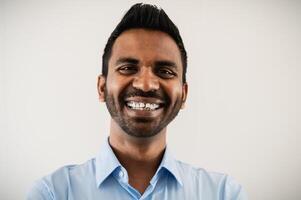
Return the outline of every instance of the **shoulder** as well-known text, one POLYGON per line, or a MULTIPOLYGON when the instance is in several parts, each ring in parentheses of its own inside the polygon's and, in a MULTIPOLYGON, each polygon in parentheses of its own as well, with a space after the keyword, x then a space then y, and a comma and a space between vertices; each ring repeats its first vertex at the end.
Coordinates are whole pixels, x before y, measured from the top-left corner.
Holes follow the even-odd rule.
POLYGON ((61 197, 65 195, 72 184, 78 180, 89 179, 94 176, 94 159, 92 159, 80 165, 67 165, 60 168, 49 174, 34 182, 31 188, 27 194, 27 200, 41 199, 42 200, 55 199, 55 197, 59 196, 61 197))
POLYGON ((177 161, 179 172, 184 185, 192 185, 186 183, 193 183, 195 190, 202 193, 206 192, 207 194, 211 193, 215 195, 218 195, 218 199, 229 200, 227 199, 242 200, 247 200, 246 194, 244 190, 240 184, 232 177, 226 174, 217 172, 208 171, 202 168, 198 168, 182 162, 181 161, 177 161))
POLYGON ((219 184, 225 180, 227 176, 226 174, 215 172, 208 171, 202 168, 195 167, 189 164, 185 163, 181 161, 177 161, 177 167, 179 171, 179 172, 182 176, 180 177, 185 180, 188 179, 192 179, 195 181, 205 183, 203 182, 207 182, 213 184, 219 184))
POLYGON ((85 177, 87 178, 93 176, 94 172, 94 159, 92 159, 82 164, 76 165, 67 165, 60 168, 56 170, 50 174, 42 178, 42 179, 46 184, 51 186, 55 188, 56 189, 55 187, 59 186, 60 187, 64 187, 68 186, 72 182, 76 180, 77 179, 85 177))
POLYGON ((27 194, 27 195, 26 199, 29 200, 37 200, 35 199, 44 200, 53 200, 54 198, 52 193, 47 185, 43 179, 42 179, 35 181, 33 185, 31 187, 27 194))

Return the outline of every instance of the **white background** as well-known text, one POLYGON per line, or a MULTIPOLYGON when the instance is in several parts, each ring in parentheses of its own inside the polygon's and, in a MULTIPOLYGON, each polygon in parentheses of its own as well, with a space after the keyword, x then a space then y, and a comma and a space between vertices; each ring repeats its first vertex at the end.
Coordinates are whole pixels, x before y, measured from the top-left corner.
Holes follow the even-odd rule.
MULTIPOLYGON (((151 1, 161 5, 179 28, 188 52, 188 71, 189 95, 186 107, 168 128, 168 143, 178 159, 209 170, 223 172, 231 175, 245 187, 251 200, 301 200, 301 136, 300 104, 301 30, 301 2, 296 0, 268 1, 236 0, 168 1, 151 1)), ((1 61, 0 76, 0 198, 4 200, 24 199, 27 190, 35 180, 66 164, 82 163, 94 156, 109 130, 109 115, 104 104, 98 102, 96 86, 97 75, 101 72, 101 57, 106 40, 125 12, 136 1, 75 1, 30 1, 2 0, 0 4, 0 57, 1 61)))

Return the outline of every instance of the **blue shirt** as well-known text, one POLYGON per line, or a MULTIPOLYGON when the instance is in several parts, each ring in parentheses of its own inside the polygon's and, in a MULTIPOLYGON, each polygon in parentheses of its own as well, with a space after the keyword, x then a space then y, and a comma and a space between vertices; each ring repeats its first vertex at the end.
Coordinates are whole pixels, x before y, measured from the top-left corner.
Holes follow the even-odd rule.
POLYGON ((38 181, 33 186, 27 196, 27 200, 120 200, 175 200, 246 200, 247 198, 245 193, 241 186, 228 176, 220 173, 210 173, 202 169, 193 168, 189 165, 176 160, 172 156, 167 147, 162 160, 162 161, 145 192, 142 195, 128 183, 128 177, 126 169, 122 166, 111 149, 107 141, 102 147, 98 155, 94 158, 81 165, 71 165, 63 167, 38 181))

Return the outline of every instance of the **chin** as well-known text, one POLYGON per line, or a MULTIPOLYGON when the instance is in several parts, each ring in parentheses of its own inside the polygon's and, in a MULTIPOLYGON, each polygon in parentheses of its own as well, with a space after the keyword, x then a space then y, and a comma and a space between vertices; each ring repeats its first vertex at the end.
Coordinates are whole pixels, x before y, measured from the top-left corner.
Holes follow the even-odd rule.
POLYGON ((139 127, 135 126, 137 127, 126 127, 122 128, 127 134, 133 137, 140 138, 150 138, 155 136, 159 134, 162 129, 160 129, 153 127, 139 127))

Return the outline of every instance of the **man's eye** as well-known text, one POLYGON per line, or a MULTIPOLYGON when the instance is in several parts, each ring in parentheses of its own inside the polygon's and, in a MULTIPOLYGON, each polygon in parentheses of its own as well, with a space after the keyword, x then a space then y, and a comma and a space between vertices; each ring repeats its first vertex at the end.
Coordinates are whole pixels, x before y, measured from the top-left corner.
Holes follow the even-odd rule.
POLYGON ((167 79, 172 78, 176 76, 176 72, 175 74, 172 70, 168 69, 162 68, 157 71, 159 72, 157 72, 160 77, 163 78, 167 79))
POLYGON ((138 70, 136 66, 132 66, 126 65, 127 66, 123 66, 119 68, 118 69, 118 70, 121 74, 128 75, 136 73, 138 70))

